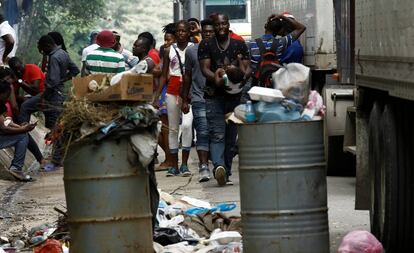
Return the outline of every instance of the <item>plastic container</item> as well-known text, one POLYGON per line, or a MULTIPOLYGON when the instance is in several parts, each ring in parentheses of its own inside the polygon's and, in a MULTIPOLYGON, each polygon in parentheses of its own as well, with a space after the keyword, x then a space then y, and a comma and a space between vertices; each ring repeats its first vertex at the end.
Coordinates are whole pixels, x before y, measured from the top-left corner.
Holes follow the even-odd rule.
POLYGON ((254 108, 252 103, 249 99, 249 101, 247 101, 246 106, 245 119, 247 123, 251 123, 255 122, 256 118, 255 111, 254 113, 254 108))
POLYGON ((270 103, 275 102, 279 102, 285 98, 280 90, 268 88, 254 86, 248 91, 249 97, 250 95, 251 100, 258 101, 268 102, 270 103))

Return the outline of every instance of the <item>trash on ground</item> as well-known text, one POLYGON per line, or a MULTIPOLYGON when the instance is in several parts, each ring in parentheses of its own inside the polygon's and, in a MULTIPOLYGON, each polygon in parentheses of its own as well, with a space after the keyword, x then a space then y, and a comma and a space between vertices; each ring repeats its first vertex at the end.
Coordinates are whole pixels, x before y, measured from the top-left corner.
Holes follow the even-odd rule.
POLYGON ((185 196, 186 197, 182 197, 181 200, 193 206, 197 207, 206 208, 210 209, 211 208, 211 204, 205 201, 185 196))
POLYGON ((241 242, 242 235, 241 237, 240 233, 233 231, 221 231, 221 229, 217 229, 215 230, 214 230, 210 237, 209 241, 215 243, 216 243, 219 245, 226 245, 233 242, 241 242))
POLYGON ((374 235, 367 231, 352 231, 345 236, 342 241, 337 252, 340 253, 383 253, 383 248, 382 244, 378 241, 374 235))
POLYGON ((228 217, 221 213, 236 209, 236 204, 232 203, 224 203, 213 205, 206 201, 187 196, 177 199, 167 193, 160 191, 160 199, 157 217, 158 225, 155 229, 154 236, 154 250, 157 252, 194 252, 242 252, 241 239, 241 217, 228 217))
POLYGON ((204 214, 210 212, 212 213, 217 212, 226 212, 234 210, 236 208, 236 204, 232 204, 222 203, 223 204, 218 204, 217 206, 210 208, 196 207, 187 209, 184 213, 187 215, 195 215, 204 214))
POLYGON ((35 247, 33 251, 35 253, 62 253, 63 249, 62 250, 62 245, 60 241, 53 239, 48 239, 45 243, 40 245, 40 246, 35 247))

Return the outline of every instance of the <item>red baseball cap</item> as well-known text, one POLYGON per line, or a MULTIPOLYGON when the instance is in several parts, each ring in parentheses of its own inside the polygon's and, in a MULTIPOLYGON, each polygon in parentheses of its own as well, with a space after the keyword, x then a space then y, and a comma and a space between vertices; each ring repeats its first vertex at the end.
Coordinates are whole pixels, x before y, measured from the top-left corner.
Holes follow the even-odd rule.
POLYGON ((288 12, 283 12, 282 15, 288 18, 296 19, 295 18, 292 14, 291 14, 288 12))
POLYGON ((112 48, 115 44, 116 42, 114 34, 113 35, 112 31, 106 30, 104 30, 99 33, 98 34, 96 38, 96 42, 100 47, 107 48, 112 48))

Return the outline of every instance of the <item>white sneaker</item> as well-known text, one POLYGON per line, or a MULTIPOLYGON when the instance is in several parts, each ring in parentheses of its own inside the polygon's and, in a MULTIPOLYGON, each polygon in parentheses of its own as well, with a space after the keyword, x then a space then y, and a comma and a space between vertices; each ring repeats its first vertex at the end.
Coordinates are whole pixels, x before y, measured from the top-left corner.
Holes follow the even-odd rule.
POLYGON ((9 169, 9 173, 14 177, 19 180, 24 182, 28 182, 33 180, 30 176, 25 173, 20 169, 17 168, 13 166, 12 165, 9 169))
POLYGON ((223 186, 226 185, 227 179, 226 171, 224 167, 222 166, 218 166, 215 170, 214 176, 215 174, 215 179, 216 179, 219 186, 223 186))
POLYGON ((199 180, 200 184, 202 182, 206 182, 210 180, 210 172, 207 164, 202 164, 199 169, 199 180))

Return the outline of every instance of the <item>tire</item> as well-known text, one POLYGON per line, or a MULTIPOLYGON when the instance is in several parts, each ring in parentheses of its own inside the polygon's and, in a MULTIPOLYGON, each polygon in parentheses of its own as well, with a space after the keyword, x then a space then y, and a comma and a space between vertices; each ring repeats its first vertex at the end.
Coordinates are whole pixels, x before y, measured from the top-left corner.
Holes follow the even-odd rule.
POLYGON ((370 217, 371 231, 377 238, 381 239, 380 219, 379 215, 381 206, 381 191, 380 187, 381 175, 381 170, 377 169, 381 166, 382 149, 380 144, 382 141, 380 137, 381 132, 379 127, 381 123, 380 121, 381 119, 382 109, 379 103, 375 103, 371 111, 369 121, 369 154, 368 160, 369 172, 371 184, 371 194, 370 217))
POLYGON ((383 111, 379 103, 375 103, 371 112, 369 122, 369 155, 368 160, 371 182, 371 206, 370 211, 371 227, 371 231, 382 243, 386 253, 414 252, 414 220, 413 216, 414 210, 414 175, 413 170, 414 162, 414 137, 412 133, 414 126, 413 120, 414 114, 411 109, 414 105, 412 102, 405 102, 391 99, 391 103, 384 106, 383 111))
POLYGON ((375 182, 381 184, 380 189, 381 192, 379 205, 380 207, 378 215, 379 221, 379 229, 380 235, 379 239, 383 242, 384 248, 397 250, 399 246, 398 239, 398 228, 401 223, 399 220, 398 210, 399 198, 399 188, 398 167, 397 134, 397 128, 393 104, 388 104, 384 107, 384 111, 381 118, 381 130, 382 144, 381 142, 383 153, 381 163, 380 182, 375 182))
POLYGON ((413 171, 414 161, 414 138, 413 134, 414 124, 413 120, 414 114, 413 109, 414 103, 412 102, 405 101, 398 104, 401 112, 398 118, 398 129, 399 137, 398 135, 399 173, 399 196, 400 198, 398 204, 399 227, 398 231, 399 251, 394 251, 391 247, 389 252, 414 252, 414 219, 413 215, 414 211, 414 175, 413 171))

